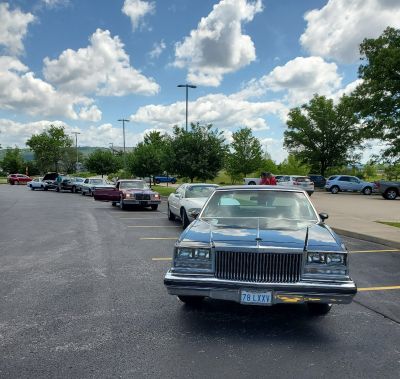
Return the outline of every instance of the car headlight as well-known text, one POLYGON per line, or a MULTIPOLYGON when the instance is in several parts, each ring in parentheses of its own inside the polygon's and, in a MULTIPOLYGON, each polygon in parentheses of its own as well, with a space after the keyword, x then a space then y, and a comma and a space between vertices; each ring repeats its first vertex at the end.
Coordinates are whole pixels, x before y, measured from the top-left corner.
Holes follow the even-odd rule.
POLYGON ((131 194, 127 193, 125 196, 125 198, 131 198, 131 194))
POLYGON ((212 270, 212 254, 210 248, 202 248, 182 247, 178 247, 175 249, 174 264, 174 268, 179 268, 201 270, 212 270))
POLYGON ((305 274, 318 274, 341 275, 346 275, 347 271, 347 254, 341 253, 328 253, 308 252, 307 255, 307 262, 304 271, 305 274))
POLYGON ((157 200, 161 199, 160 198, 160 196, 157 192, 156 194, 153 194, 153 198, 157 200))

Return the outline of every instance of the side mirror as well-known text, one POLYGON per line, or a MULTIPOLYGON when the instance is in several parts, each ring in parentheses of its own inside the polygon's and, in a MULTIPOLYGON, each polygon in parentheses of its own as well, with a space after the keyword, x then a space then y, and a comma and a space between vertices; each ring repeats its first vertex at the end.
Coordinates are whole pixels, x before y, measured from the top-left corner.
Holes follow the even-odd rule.
POLYGON ((175 196, 180 199, 181 199, 182 196, 180 195, 182 194, 176 193, 175 192, 175 196))
POLYGON ((190 216, 194 219, 195 219, 199 216, 200 212, 199 210, 193 210, 189 212, 190 216))
POLYGON ((329 216, 327 213, 320 213, 319 216, 321 218, 322 222, 323 222, 330 217, 329 216))

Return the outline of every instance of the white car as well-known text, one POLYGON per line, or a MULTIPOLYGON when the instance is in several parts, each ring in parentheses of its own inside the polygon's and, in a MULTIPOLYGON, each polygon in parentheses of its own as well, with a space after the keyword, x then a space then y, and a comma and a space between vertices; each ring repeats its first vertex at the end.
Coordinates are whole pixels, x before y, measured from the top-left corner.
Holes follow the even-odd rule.
POLYGON ((36 178, 29 182, 27 182, 27 188, 28 186, 31 190, 40 189, 45 190, 46 188, 46 182, 44 182, 42 181, 43 177, 38 177, 40 178, 36 178))
POLYGON ((280 175, 277 179, 277 184, 280 186, 286 186, 288 187, 301 189, 306 191, 310 197, 314 192, 314 183, 307 176, 291 175, 280 175))
POLYGON ((199 213, 208 198, 218 186, 215 184, 199 183, 194 184, 186 183, 179 186, 174 193, 171 193, 168 198, 168 218, 173 221, 178 216, 182 221, 183 227, 186 228, 195 218, 192 212, 199 213))
POLYGON ((86 194, 90 196, 93 196, 93 194, 96 189, 113 188, 115 187, 115 185, 109 183, 105 180, 101 178, 86 178, 82 184, 80 185, 82 195, 85 196, 86 194))

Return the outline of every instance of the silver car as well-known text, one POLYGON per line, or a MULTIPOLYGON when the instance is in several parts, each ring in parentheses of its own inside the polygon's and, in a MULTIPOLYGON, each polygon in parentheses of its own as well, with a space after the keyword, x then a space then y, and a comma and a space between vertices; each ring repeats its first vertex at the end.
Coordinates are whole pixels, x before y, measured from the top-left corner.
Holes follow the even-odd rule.
POLYGON ((364 181, 354 176, 344 175, 336 175, 328 178, 325 187, 326 191, 330 191, 332 194, 336 194, 342 191, 355 192, 360 192, 366 195, 371 195, 373 191, 377 189, 374 183, 364 181))
POLYGON ((95 190, 97 189, 112 188, 116 187, 112 184, 106 183, 108 182, 101 178, 86 178, 81 186, 81 191, 83 196, 87 195, 92 196, 93 196, 95 190))

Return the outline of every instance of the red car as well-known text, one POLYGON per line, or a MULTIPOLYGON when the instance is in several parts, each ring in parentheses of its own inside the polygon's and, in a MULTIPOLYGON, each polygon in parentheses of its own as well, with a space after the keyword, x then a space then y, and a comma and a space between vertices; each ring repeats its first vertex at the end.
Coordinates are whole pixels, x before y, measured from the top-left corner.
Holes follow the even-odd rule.
POLYGON ((21 184, 25 184, 28 182, 33 180, 32 178, 26 175, 20 174, 12 174, 7 177, 7 181, 12 185, 17 184, 15 185, 21 184))

